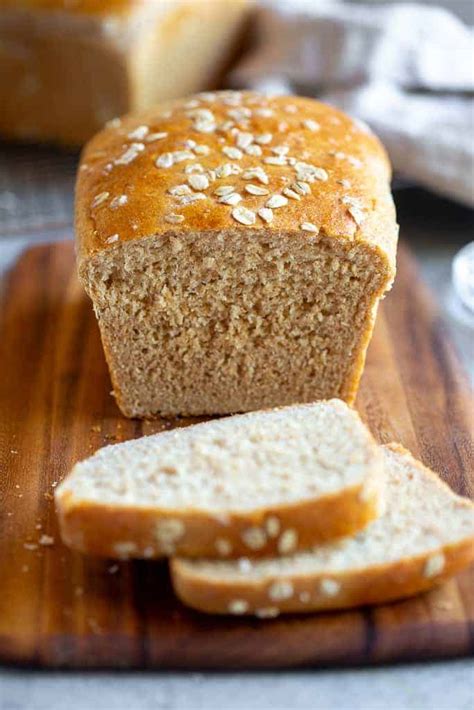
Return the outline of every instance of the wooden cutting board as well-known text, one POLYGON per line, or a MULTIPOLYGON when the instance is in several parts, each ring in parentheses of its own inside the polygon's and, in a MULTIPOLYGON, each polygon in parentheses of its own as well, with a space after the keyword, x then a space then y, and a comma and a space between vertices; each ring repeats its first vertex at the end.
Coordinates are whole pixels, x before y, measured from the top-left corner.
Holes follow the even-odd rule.
MULTIPOLYGON (((110 394, 111 387, 92 310, 75 278, 72 243, 36 247, 25 253, 7 279, 2 315, 0 353, 0 659, 5 662, 74 667, 261 668, 378 662, 463 655, 473 650, 474 599, 472 570, 431 593, 408 601, 357 611, 285 617, 269 621, 209 617, 187 610, 172 596, 165 563, 142 562, 126 563, 87 559, 68 551, 59 541, 53 502, 54 488, 74 462, 102 446, 175 426, 162 420, 147 424, 122 418, 110 394), (53 545, 39 545, 42 535, 52 536, 53 545)), ((358 401, 358 408, 380 442, 400 441, 464 495, 473 494, 472 455, 472 405, 466 383, 429 294, 422 287, 412 255, 404 248, 400 249, 398 282, 381 309, 358 401)))

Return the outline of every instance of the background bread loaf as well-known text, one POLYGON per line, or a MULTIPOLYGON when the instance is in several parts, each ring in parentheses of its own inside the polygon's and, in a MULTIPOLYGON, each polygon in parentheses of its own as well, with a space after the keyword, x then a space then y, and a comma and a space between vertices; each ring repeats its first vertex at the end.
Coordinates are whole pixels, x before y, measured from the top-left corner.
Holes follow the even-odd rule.
POLYGON ((251 3, 246 0, 219 1, 205 0, 3 0, 0 4, 0 136, 29 141, 53 141, 69 146, 81 145, 103 126, 106 121, 129 111, 142 109, 164 99, 176 97, 207 87, 217 80, 232 52, 251 3))

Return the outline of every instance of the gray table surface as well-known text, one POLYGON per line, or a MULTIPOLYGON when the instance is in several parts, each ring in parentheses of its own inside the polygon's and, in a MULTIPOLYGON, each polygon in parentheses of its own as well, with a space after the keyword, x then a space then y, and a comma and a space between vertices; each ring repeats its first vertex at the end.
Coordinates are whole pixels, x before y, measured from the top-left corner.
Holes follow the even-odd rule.
MULTIPOLYGON (((474 669, 471 659, 347 670, 316 670, 243 673, 113 672, 60 672, 7 668, 0 669, 0 710, 86 710, 97 707, 107 710, 259 710, 377 710, 474 710, 474 669)), ((72 188, 75 158, 37 149, 32 160, 31 149, 5 149, 2 154, 7 158, 0 173, 0 282, 21 251, 31 244, 71 237, 72 188)), ((403 238, 409 241, 417 254, 422 274, 434 290, 455 344, 470 375, 474 379, 474 339, 471 319, 458 305, 451 289, 451 261, 457 250, 473 238, 473 219, 469 211, 418 190, 408 190, 397 193, 397 203, 403 238)))

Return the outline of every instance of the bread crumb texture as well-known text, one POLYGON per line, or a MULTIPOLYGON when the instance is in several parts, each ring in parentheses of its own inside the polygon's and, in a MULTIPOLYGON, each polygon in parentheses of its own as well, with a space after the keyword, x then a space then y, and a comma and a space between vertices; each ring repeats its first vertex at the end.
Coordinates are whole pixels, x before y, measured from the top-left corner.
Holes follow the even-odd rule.
POLYGON ((354 399, 378 303, 394 278, 397 229, 389 186, 390 170, 386 155, 378 140, 343 113, 313 100, 296 97, 265 97, 255 93, 217 92, 160 105, 156 110, 116 121, 89 142, 82 159, 77 183, 76 226, 80 277, 94 304, 119 406, 127 416, 231 413, 337 396, 350 402, 354 399))
MULTIPOLYGON (((184 523, 172 512, 205 510, 223 519, 224 530, 232 512, 256 510, 330 495, 352 487, 361 487, 380 472, 380 456, 372 438, 356 413, 341 401, 334 400, 225 418, 105 447, 89 458, 75 465, 71 473, 58 487, 55 498, 67 509, 87 503, 127 509, 131 506, 147 510, 154 506, 169 513, 167 518, 156 522, 155 539, 171 544, 176 543, 185 533, 184 523)), ((240 534, 249 551, 264 546, 268 538, 278 538, 283 552, 291 551, 296 545, 297 533, 290 529, 283 530, 277 513, 265 515, 262 526, 249 526, 240 534)), ((221 555, 230 553, 228 540, 223 537, 215 541, 221 555)))

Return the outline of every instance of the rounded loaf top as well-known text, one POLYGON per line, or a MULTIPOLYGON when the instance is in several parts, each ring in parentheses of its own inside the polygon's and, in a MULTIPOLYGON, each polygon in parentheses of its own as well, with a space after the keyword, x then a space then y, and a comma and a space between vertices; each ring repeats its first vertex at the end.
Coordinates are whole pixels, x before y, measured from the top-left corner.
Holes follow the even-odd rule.
POLYGON ((151 110, 111 121, 85 148, 79 169, 76 205, 76 227, 80 257, 88 257, 103 249, 116 248, 126 241, 172 232, 219 231, 242 229, 300 232, 314 239, 318 234, 373 243, 393 262, 397 234, 394 210, 389 188, 390 168, 385 152, 379 141, 364 124, 329 106, 311 99, 293 96, 266 96, 251 92, 208 92, 162 104, 151 110))

